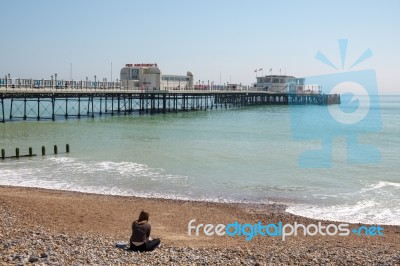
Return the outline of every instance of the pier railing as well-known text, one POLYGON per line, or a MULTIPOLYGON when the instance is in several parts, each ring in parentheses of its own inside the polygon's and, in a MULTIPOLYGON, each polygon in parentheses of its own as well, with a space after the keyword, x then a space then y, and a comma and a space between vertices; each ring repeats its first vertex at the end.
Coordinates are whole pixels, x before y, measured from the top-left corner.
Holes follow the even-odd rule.
POLYGON ((83 80, 78 81, 74 80, 62 80, 52 79, 48 80, 44 79, 23 79, 19 78, 15 79, 8 78, 0 79, 0 88, 13 89, 44 89, 42 90, 51 89, 74 89, 78 90, 89 89, 122 89, 121 82, 95 81, 87 80, 83 81, 83 80))
MULTIPOLYGON (((52 79, 48 80, 42 79, 23 79, 19 78, 15 79, 8 78, 0 79, 0 92, 30 92, 34 93, 65 92, 115 92, 133 93, 164 92, 185 92, 194 93, 198 92, 202 93, 207 92, 267 92, 264 88, 247 85, 240 85, 233 87, 230 85, 209 85, 195 86, 191 88, 164 86, 159 88, 155 88, 127 86, 123 86, 121 82, 117 81, 110 82, 106 81, 98 81, 82 80, 78 81, 72 80, 60 80, 52 79)), ((301 94, 318 94, 317 92, 309 91, 305 91, 301 94)), ((269 93, 286 93, 284 92, 273 92, 269 91, 269 93)))

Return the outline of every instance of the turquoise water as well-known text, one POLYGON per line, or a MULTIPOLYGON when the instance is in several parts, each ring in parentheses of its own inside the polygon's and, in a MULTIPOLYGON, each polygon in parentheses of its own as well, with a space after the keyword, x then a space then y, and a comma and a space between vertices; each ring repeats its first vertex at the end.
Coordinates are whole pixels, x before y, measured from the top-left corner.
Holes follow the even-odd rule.
POLYGON ((400 96, 380 96, 380 104, 382 127, 381 131, 363 134, 359 140, 379 148, 381 155, 381 162, 370 164, 349 164, 346 160, 346 139, 343 135, 333 139, 333 162, 331 168, 313 169, 299 167, 298 157, 303 152, 321 145, 318 139, 300 141, 294 140, 290 108, 318 119, 317 115, 325 106, 263 106, 218 110, 149 115, 108 116, 92 119, 74 119, 55 121, 31 121, 0 124, 0 148, 4 148, 7 154, 12 154, 17 146, 26 154, 30 145, 35 153, 40 153, 40 146, 45 145, 50 153, 56 143, 62 152, 66 143, 71 145, 72 153, 0 161, 0 184, 5 185, 49 188, 107 194, 187 199, 227 202, 283 202, 289 205, 288 211, 303 216, 341 221, 392 224, 400 224, 400 167, 398 163, 400 124, 400 96))

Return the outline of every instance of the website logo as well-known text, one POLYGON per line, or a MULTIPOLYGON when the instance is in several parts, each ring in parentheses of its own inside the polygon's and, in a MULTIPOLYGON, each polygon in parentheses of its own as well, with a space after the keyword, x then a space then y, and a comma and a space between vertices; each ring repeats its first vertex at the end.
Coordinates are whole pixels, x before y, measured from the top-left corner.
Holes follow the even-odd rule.
POLYGON ((355 227, 351 229, 350 225, 345 223, 324 225, 320 222, 316 224, 310 224, 306 225, 295 222, 292 224, 288 223, 284 224, 282 222, 265 224, 260 221, 254 224, 247 223, 242 224, 237 221, 227 224, 219 224, 217 225, 200 223, 196 224, 196 219, 191 219, 188 224, 188 236, 198 236, 201 234, 208 236, 222 236, 226 235, 230 237, 238 236, 239 237, 245 237, 246 241, 250 241, 257 236, 266 237, 264 236, 277 237, 281 237, 282 241, 285 241, 287 237, 300 235, 309 236, 321 235, 322 236, 333 236, 337 235, 342 236, 348 236, 352 234, 359 236, 384 236, 384 230, 381 226, 377 225, 355 227))
POLYGON ((372 56, 372 51, 368 48, 351 64, 347 71, 345 71, 348 42, 347 38, 338 40, 341 63, 341 69, 319 50, 316 55, 316 59, 339 72, 325 75, 305 77, 303 89, 303 93, 340 94, 341 104, 329 104, 325 106, 320 106, 312 112, 303 109, 310 107, 290 104, 290 109, 293 139, 298 141, 321 140, 321 149, 304 151, 299 158, 299 166, 305 168, 327 168, 332 167, 333 140, 337 137, 343 136, 347 138, 346 151, 347 163, 378 163, 380 159, 380 152, 376 147, 360 142, 359 138, 362 134, 379 131, 382 127, 379 106, 378 90, 375 70, 371 69, 355 71, 350 70, 372 56))

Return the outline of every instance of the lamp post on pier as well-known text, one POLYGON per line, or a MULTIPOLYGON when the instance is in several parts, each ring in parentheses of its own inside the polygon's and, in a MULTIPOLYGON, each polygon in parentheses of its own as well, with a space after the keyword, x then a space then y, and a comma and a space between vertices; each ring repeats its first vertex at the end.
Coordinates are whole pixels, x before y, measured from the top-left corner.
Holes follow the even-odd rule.
POLYGON ((97 79, 96 75, 94 75, 95 85, 94 83, 95 87, 95 91, 96 91, 97 85, 96 77, 97 79))

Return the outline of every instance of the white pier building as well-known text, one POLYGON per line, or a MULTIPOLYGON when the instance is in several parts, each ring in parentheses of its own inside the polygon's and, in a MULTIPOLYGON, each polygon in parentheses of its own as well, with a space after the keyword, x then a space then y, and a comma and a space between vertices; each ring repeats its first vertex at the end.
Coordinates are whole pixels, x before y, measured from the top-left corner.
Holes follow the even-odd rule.
POLYGON ((133 90, 188 90, 193 88, 193 75, 189 70, 184 77, 184 75, 163 75, 159 67, 155 64, 126 64, 126 66, 121 69, 120 76, 121 86, 128 90, 132 89, 133 90))
POLYGON ((303 93, 305 89, 305 78, 295 78, 294 76, 278 75, 266 75, 268 76, 257 77, 257 81, 255 87, 264 91, 275 93, 303 93))

